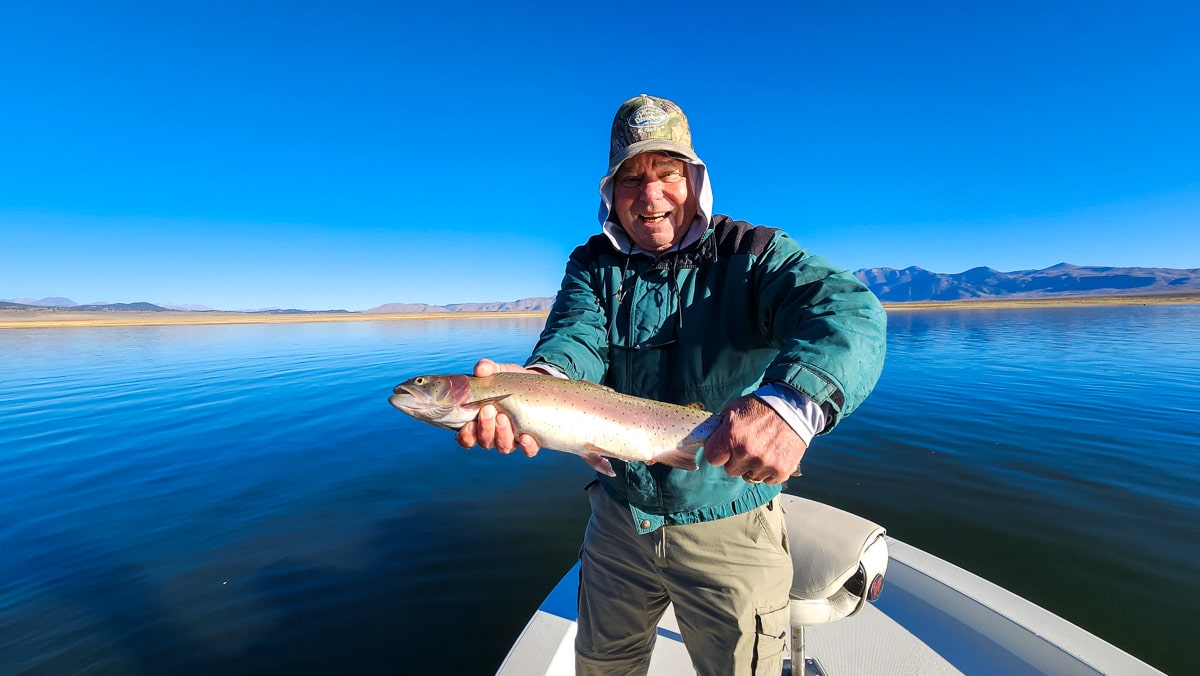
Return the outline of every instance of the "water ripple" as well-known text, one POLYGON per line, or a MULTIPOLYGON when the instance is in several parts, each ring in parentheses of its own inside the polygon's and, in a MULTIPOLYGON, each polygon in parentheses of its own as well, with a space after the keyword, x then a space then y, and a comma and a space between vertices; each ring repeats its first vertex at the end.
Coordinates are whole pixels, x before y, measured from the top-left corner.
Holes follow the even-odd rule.
MULTIPOLYGON (((546 451, 534 459, 458 449, 449 433, 411 420, 386 405, 393 385, 416 373, 468 371, 476 357, 523 360, 541 328, 538 320, 457 320, 0 332, 0 663, 1 673, 304 673, 429 671, 468 634, 478 653, 464 657, 463 672, 492 672, 535 605, 574 558, 588 510, 581 488, 592 473, 577 457, 546 451)), ((1200 456, 1194 422, 1200 410, 1200 307, 893 313, 885 375, 867 404, 809 450, 801 476, 787 489, 876 518, 893 534, 1003 584, 1169 671, 1186 672, 1190 636, 1200 629, 1199 498, 1200 456), (1145 589, 1183 590, 1149 596, 1145 589)))

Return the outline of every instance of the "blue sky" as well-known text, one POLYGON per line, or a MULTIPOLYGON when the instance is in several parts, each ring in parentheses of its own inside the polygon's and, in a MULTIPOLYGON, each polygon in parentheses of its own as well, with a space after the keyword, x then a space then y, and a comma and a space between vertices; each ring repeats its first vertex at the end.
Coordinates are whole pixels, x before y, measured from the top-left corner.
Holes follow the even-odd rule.
POLYGON ((0 12, 0 298, 64 296, 80 301, 191 303, 222 309, 279 307, 365 309, 388 302, 443 303, 506 300, 554 293, 570 250, 596 230, 597 183, 604 170, 611 117, 622 100, 643 92, 674 99, 689 115, 697 151, 711 169, 716 212, 785 229, 805 246, 845 268, 917 266, 944 273, 985 265, 1004 270, 1040 268, 1064 261, 1090 265, 1200 268, 1200 3, 1098 2, 791 3, 389 3, 136 2, 8 3, 0 12))

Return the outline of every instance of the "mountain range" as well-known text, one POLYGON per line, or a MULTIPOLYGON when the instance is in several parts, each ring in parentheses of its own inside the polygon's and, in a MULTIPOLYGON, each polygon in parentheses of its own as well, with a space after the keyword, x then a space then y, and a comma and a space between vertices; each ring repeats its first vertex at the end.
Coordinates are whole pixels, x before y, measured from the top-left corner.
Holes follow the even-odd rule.
MULTIPOLYGON (((219 312, 207 306, 178 304, 166 304, 160 305, 146 302, 124 303, 112 303, 100 302, 85 304, 78 304, 69 299, 58 297, 40 299, 20 298, 9 300, 0 300, 0 309, 30 309, 79 312, 179 312, 219 312)), ((254 310, 237 310, 231 311, 255 314, 310 314, 351 313, 345 310, 309 310, 274 308, 265 308, 254 310)))
MULTIPOLYGON (((1083 266, 1062 263, 1045 269, 1003 272, 987 267, 980 267, 953 274, 932 272, 915 266, 899 269, 885 267, 861 269, 853 273, 884 302, 944 301, 978 299, 1014 299, 1137 294, 1164 294, 1200 292, 1200 269, 1083 266)), ((441 306, 418 303, 390 303, 362 311, 368 314, 470 312, 537 312, 550 310, 553 296, 540 296, 506 302, 460 303, 441 306)), ((81 311, 213 311, 205 306, 170 304, 158 305, 144 302, 130 303, 94 303, 80 305, 67 298, 50 297, 41 299, 21 298, 0 301, 0 309, 55 309, 81 311)), ((347 310, 310 311, 291 309, 271 308, 245 311, 270 314, 343 313, 347 310)))
POLYGON ((509 302, 471 303, 463 303, 440 306, 421 304, 399 303, 390 303, 366 310, 365 313, 413 313, 442 312, 535 312, 548 311, 554 299, 551 295, 543 297, 531 297, 509 302))
POLYGON ((873 268, 860 270, 855 273, 883 302, 936 301, 993 298, 1043 298, 1069 296, 1147 294, 1200 291, 1200 269, 1078 266, 1067 263, 1061 263, 1044 269, 1003 272, 987 267, 977 267, 958 274, 934 273, 915 266, 899 270, 891 268, 873 268))

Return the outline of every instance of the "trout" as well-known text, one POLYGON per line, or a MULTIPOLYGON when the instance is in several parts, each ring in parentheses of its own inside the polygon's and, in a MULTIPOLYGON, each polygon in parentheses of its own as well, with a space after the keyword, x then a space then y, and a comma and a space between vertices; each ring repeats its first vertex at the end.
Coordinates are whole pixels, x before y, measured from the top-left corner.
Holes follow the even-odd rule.
POLYGON ((489 403, 510 417, 517 432, 532 435, 541 447, 580 455, 594 469, 609 476, 616 476, 607 458, 663 464, 685 470, 697 469, 696 453, 720 423, 721 417, 703 410, 634 397, 588 381, 575 381, 535 374, 502 372, 486 377, 459 375, 423 375, 409 379, 395 387, 389 402, 399 410, 419 420, 454 431, 476 418, 479 408, 489 403))

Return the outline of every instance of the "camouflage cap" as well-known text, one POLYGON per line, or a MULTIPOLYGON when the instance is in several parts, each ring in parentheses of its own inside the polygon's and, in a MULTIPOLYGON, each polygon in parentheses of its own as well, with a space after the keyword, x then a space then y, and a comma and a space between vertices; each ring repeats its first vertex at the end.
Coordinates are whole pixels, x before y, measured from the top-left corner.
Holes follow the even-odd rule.
POLYGON ((622 162, 635 155, 651 151, 671 153, 696 162, 701 162, 693 149, 688 121, 681 108, 670 100, 642 94, 627 101, 617 111, 612 127, 608 176, 613 175, 622 162))

